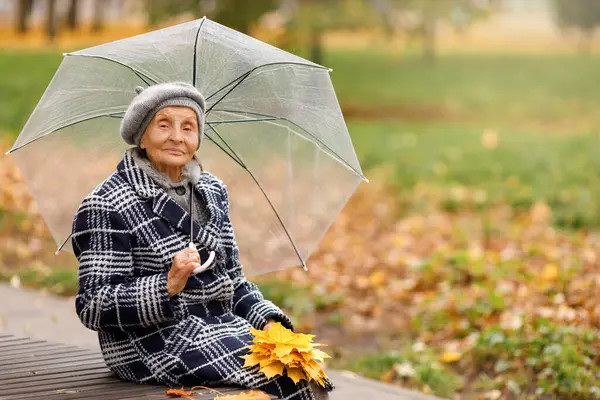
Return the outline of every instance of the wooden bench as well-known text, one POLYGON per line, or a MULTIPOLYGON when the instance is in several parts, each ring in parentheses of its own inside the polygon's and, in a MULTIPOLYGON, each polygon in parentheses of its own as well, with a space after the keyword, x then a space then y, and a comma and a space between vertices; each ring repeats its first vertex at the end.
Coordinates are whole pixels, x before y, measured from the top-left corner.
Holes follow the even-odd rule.
MULTIPOLYGON (((3 334, 0 334, 0 399, 90 399, 115 400, 138 399, 153 400, 173 398, 165 394, 166 387, 155 385, 139 385, 119 379, 107 368, 100 352, 84 348, 3 334)), ((196 389, 193 398, 198 400, 213 399, 220 394, 206 389, 196 389)), ((214 390, 227 395, 238 394, 245 389, 229 387, 215 387, 214 390)))

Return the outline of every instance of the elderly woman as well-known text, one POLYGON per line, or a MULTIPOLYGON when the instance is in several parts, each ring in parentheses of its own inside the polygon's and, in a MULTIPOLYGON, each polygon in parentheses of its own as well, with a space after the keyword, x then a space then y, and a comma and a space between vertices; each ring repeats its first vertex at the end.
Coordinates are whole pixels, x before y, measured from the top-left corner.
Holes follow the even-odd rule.
POLYGON ((175 81, 136 89, 138 93, 128 108, 121 123, 121 135, 127 144, 136 145, 127 151, 114 172, 84 199, 74 218, 72 240, 74 252, 79 262, 79 290, 76 300, 77 315, 85 326, 98 332, 102 353, 107 364, 120 378, 140 383, 161 383, 169 386, 194 385, 234 385, 259 389, 284 399, 323 399, 333 387, 327 380, 327 389, 303 382, 296 384, 285 375, 268 380, 257 368, 244 368, 241 356, 247 353, 247 346, 252 339, 249 328, 266 329, 276 320, 293 330, 291 321, 278 307, 263 298, 256 285, 246 280, 239 261, 237 247, 228 212, 228 194, 223 182, 201 168, 194 154, 202 143, 206 101, 196 87, 175 81), (193 274, 209 257, 210 251, 215 253, 214 261, 202 272, 193 274), (194 226, 192 238, 195 248, 189 247, 191 222, 194 226))

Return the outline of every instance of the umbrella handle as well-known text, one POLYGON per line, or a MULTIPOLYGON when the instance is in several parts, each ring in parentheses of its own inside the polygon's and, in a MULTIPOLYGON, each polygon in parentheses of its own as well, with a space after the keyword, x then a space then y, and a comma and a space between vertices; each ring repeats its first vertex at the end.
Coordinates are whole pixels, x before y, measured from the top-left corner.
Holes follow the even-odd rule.
MULTIPOLYGON (((193 275, 197 275, 198 273, 202 272, 208 268, 213 262, 215 257, 215 252, 211 251, 208 258, 201 266, 194 269, 191 274, 193 275)), ((189 246, 187 247, 191 248, 195 248, 193 242, 190 242, 189 246)))

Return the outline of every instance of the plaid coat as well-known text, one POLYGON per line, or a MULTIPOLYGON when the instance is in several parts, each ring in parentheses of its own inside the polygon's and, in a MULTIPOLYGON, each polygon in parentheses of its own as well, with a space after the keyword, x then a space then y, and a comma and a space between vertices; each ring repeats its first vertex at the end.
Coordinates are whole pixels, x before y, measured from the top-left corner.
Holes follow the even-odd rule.
POLYGON ((170 386, 227 384, 260 389, 285 399, 314 399, 314 394, 304 382, 295 385, 288 376, 268 380, 256 369, 244 368, 240 356, 247 353, 246 345, 252 340, 248 327, 262 329, 269 318, 277 320, 292 330, 292 322, 272 303, 264 299, 256 285, 246 280, 238 258, 238 251, 228 213, 228 195, 224 184, 210 173, 203 172, 194 189, 207 206, 209 219, 205 226, 194 225, 194 241, 202 260, 206 260, 211 250, 216 252, 215 262, 204 272, 190 277, 183 291, 170 298, 167 292, 167 276, 175 253, 188 247, 190 233, 190 215, 136 165, 128 151, 118 165, 116 171, 85 197, 74 218, 72 237, 73 248, 79 263, 79 289, 76 299, 76 312, 85 326, 98 332, 101 349, 108 367, 123 379, 141 383, 162 383, 170 386))

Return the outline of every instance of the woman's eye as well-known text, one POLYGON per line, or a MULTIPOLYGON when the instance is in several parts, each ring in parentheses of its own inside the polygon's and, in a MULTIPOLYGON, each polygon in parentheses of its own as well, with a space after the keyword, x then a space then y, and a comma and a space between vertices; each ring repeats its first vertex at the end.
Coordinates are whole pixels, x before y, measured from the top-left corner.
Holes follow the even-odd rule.
POLYGON ((165 124, 160 124, 161 129, 162 128, 166 128, 168 126, 165 124))

